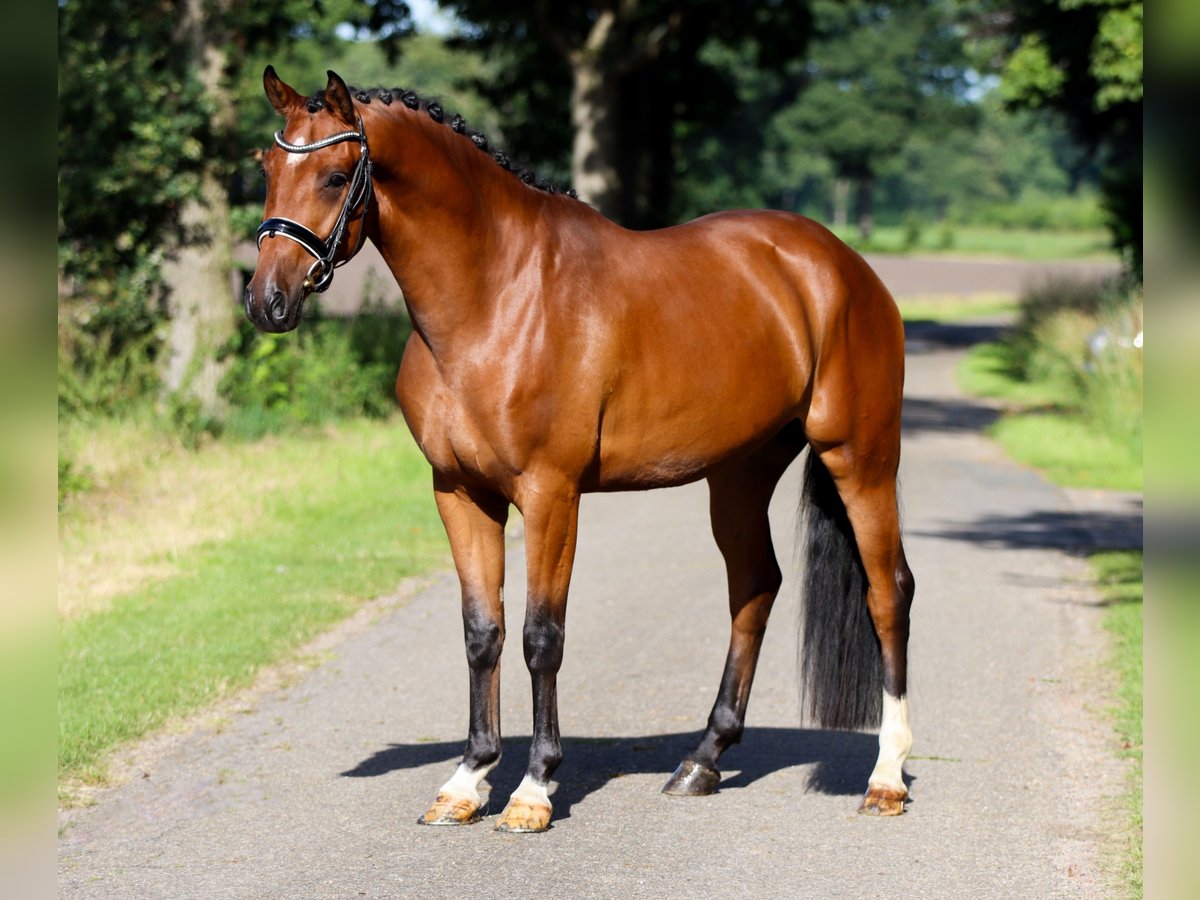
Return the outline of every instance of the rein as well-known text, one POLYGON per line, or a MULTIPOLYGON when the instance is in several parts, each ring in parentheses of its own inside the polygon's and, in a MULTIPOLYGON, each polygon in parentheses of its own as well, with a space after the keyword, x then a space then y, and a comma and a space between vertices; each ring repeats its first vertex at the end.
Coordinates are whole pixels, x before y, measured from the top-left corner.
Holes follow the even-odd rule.
POLYGON ((330 286, 336 267, 341 266, 360 249, 365 235, 365 227, 361 228, 354 248, 346 258, 335 263, 334 258, 343 240, 350 220, 365 219, 373 191, 371 175, 371 163, 365 130, 359 116, 358 130, 341 132, 308 144, 291 144, 284 139, 282 130, 275 132, 274 139, 276 144, 288 153, 310 153, 344 141, 358 140, 360 147, 360 155, 351 177, 348 194, 329 237, 324 240, 304 225, 284 217, 272 217, 262 222, 257 231, 257 244, 260 248, 264 238, 282 236, 299 244, 316 259, 305 276, 304 287, 311 292, 323 292, 330 286))

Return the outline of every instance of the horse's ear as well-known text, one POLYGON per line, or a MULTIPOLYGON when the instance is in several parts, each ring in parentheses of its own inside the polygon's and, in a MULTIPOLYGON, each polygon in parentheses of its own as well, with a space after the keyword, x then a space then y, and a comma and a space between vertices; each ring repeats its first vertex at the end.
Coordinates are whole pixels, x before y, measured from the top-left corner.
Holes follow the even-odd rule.
POLYGON ((299 93, 280 79, 272 66, 268 65, 264 70, 263 81, 266 94, 273 107, 280 115, 287 116, 301 103, 303 99, 299 93))
POLYGON ((328 82, 325 92, 325 102, 330 109, 349 126, 353 127, 357 126, 357 118, 349 90, 343 79, 331 70, 327 70, 328 82))

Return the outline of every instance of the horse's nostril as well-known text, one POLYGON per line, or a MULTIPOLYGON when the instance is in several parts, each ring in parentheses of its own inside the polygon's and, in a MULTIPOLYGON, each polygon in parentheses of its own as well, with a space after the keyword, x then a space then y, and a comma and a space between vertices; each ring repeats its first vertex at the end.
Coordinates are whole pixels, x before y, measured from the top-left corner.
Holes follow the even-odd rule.
POLYGON ((283 293, 279 291, 274 291, 267 305, 266 311, 269 318, 274 324, 281 324, 286 320, 287 314, 287 305, 285 297, 283 293))
POLYGON ((247 318, 253 320, 252 310, 253 306, 253 292, 250 286, 247 286, 243 293, 243 298, 244 308, 247 318))

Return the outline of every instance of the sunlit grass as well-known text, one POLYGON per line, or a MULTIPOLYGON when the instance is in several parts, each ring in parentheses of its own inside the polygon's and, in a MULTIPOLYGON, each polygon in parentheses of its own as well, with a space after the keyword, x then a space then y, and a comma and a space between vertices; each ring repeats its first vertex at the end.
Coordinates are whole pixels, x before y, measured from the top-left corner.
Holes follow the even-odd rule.
POLYGON ((855 226, 833 229, 841 238, 862 252, 950 255, 1020 258, 1031 260, 1116 259, 1107 231, 1073 231, 1039 230, 982 226, 947 226, 928 224, 917 230, 915 242, 913 230, 901 225, 877 227, 868 242, 863 243, 855 226))
POLYGON ((1142 490, 1142 463, 1130 447, 1090 427, 1078 418, 1033 413, 1004 416, 993 425, 991 432, 1014 458, 1044 472, 1051 481, 1064 486, 1124 490, 1142 490))
POLYGON ((932 295, 898 298, 897 305, 905 321, 956 322, 974 318, 1016 315, 1017 307, 1016 298, 1009 294, 999 293, 985 293, 976 295, 932 295))
POLYGON ((257 671, 283 657, 368 599, 392 589, 402 578, 447 561, 443 535, 432 498, 429 469, 400 419, 384 422, 357 421, 312 434, 276 438, 256 444, 219 444, 190 455, 167 452, 159 472, 134 476, 107 486, 122 502, 105 500, 89 511, 84 500, 65 517, 76 519, 71 553, 89 557, 83 569, 104 568, 105 523, 133 542, 148 548, 123 558, 135 588, 68 604, 59 624, 59 776, 103 780, 107 752, 250 682, 257 671), (182 517, 162 492, 195 509, 182 517), (203 525, 213 515, 222 523, 216 531, 203 525), (165 546, 160 531, 174 534, 165 546))
POLYGON ((1118 850, 1120 855, 1120 873, 1132 896, 1141 897, 1143 892, 1143 554, 1139 551, 1095 553, 1090 561, 1101 590, 1108 604, 1104 622, 1113 639, 1112 667, 1117 679, 1113 713, 1122 756, 1133 761, 1123 798, 1126 820, 1118 850))
POLYGON ((1065 486, 1136 490, 1142 489, 1142 463, 1139 448, 1099 430, 1070 409, 1075 399, 1070 384, 1057 380, 1024 381, 1018 373, 1019 353, 1010 343, 995 342, 977 345, 968 352, 958 370, 959 384, 970 394, 1003 400, 1009 411, 992 426, 991 432, 1014 459, 1044 472, 1050 480, 1065 486))

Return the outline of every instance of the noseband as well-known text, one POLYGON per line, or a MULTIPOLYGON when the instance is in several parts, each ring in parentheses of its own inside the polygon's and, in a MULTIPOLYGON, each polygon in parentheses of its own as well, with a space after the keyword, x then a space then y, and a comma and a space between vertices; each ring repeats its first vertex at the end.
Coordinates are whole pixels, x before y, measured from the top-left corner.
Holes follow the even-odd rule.
POLYGON ((347 196, 329 238, 324 241, 308 228, 288 218, 272 217, 262 222, 257 231, 257 243, 260 248, 265 237, 282 236, 299 244, 316 259, 305 277, 304 288, 311 292, 324 292, 331 284, 336 266, 342 265, 359 250, 364 239, 365 227, 360 228, 355 246, 347 258, 335 263, 334 258, 344 238, 349 221, 365 219, 372 194, 371 163, 365 130, 359 116, 358 130, 341 132, 308 144, 292 144, 284 140, 282 130, 275 132, 274 139, 276 144, 288 153, 310 153, 341 142, 357 140, 360 146, 360 156, 353 171, 347 196))

